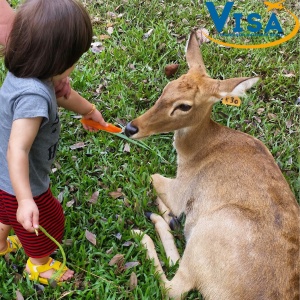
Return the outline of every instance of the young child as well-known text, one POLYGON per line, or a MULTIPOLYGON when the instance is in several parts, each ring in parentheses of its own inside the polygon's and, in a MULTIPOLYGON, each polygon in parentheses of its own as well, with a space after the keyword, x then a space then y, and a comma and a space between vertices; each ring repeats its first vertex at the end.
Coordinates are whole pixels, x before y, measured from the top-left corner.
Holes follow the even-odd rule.
MULTIPOLYGON (((67 98, 56 98, 54 87, 67 78, 82 54, 89 49, 92 39, 92 27, 89 16, 83 6, 75 0, 28 0, 17 9, 13 24, 4 52, 5 65, 9 71, 0 90, 0 163, 1 167, 0 178, 0 257, 23 246, 25 253, 29 256, 25 269, 30 279, 46 284, 55 271, 59 269, 61 263, 52 259, 49 255, 56 249, 56 245, 40 231, 38 236, 34 233, 40 224, 58 241, 62 240, 64 228, 64 217, 62 208, 58 200, 54 198, 49 188, 50 181, 49 176, 51 165, 55 157, 60 131, 60 123, 56 106, 60 106, 98 122, 102 125, 107 125, 99 111, 90 103, 72 89, 67 98), (17 236, 7 236, 12 228, 17 236)), ((75 273, 66 267, 58 281, 64 281, 70 279, 75 273)), ((89 130, 93 129, 85 126, 89 130)))

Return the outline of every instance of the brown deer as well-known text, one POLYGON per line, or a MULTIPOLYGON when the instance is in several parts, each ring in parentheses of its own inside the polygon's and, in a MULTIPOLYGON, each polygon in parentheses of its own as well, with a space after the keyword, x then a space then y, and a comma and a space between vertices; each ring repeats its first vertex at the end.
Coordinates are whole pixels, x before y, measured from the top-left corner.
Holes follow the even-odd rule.
POLYGON ((189 68, 188 73, 171 82, 165 87, 161 96, 147 112, 127 124, 125 133, 134 139, 139 139, 155 134, 175 131, 174 140, 178 165, 176 178, 170 179, 157 174, 152 175, 152 181, 158 197, 157 201, 160 212, 164 218, 154 213, 150 217, 155 224, 162 240, 167 256, 175 263, 179 257, 168 223, 172 214, 178 216, 183 213, 186 215, 184 231, 186 246, 177 271, 172 280, 167 280, 158 258, 151 238, 143 233, 142 243, 146 246, 148 257, 153 259, 169 298, 182 299, 189 290, 198 290, 208 300, 299 300, 299 206, 288 184, 268 149, 257 139, 249 135, 220 125, 211 120, 212 106, 224 96, 241 96, 258 81, 258 77, 252 78, 246 77, 223 80, 214 80, 207 75, 195 33, 193 31, 187 44, 186 57, 189 68))

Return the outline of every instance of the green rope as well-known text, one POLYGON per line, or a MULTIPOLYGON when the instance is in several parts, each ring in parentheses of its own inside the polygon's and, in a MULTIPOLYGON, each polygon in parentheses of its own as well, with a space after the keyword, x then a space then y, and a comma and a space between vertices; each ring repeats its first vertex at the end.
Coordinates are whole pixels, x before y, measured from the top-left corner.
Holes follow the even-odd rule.
MULTIPOLYGON (((63 258, 63 262, 61 264, 60 268, 51 276, 50 280, 54 280, 58 277, 60 276, 63 271, 63 270, 66 265, 66 256, 64 251, 60 243, 54 238, 40 225, 39 224, 39 229, 51 240, 57 245, 61 252, 63 258)), ((37 234, 37 231, 36 232, 37 234)))

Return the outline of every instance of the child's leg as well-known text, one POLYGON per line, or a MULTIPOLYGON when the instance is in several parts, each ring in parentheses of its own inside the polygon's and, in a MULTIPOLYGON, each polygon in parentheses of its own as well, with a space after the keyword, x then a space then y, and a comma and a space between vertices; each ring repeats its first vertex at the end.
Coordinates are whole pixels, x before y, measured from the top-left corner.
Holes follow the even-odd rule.
POLYGON ((7 225, 4 224, 0 222, 0 252, 2 252, 6 250, 8 246, 7 243, 7 238, 11 229, 11 226, 7 225))
MULTIPOLYGON (((36 266, 48 265, 45 272, 41 271, 38 277, 49 279, 55 270, 52 268, 52 264, 49 260, 49 255, 57 249, 57 245, 40 231, 38 236, 34 233, 26 231, 20 223, 16 220, 16 213, 18 205, 14 196, 6 194, 4 203, 8 215, 9 221, 8 223, 11 224, 23 247, 26 253, 30 258, 30 264, 35 266, 31 269, 35 272, 36 266)), ((54 237, 57 241, 61 242, 64 230, 64 216, 62 206, 52 194, 50 190, 49 190, 39 196, 34 198, 39 210, 39 219, 40 225, 44 227, 50 235, 54 237)), ((67 269, 61 277, 61 281, 66 280, 72 277, 74 272, 68 269, 67 269)), ((26 271, 30 274, 30 268, 27 262, 26 271)), ((38 268, 43 270, 46 268, 42 267, 38 268)))

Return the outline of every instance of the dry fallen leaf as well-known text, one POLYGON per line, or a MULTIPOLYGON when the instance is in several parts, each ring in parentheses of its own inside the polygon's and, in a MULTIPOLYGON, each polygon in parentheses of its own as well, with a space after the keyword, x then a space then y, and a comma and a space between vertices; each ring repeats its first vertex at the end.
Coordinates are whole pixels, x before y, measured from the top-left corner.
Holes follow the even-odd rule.
POLYGON ((113 252, 113 248, 111 248, 107 250, 106 253, 107 254, 111 254, 113 252))
POLYGON ((105 40, 110 38, 110 36, 108 35, 100 35, 99 38, 101 40, 105 40))
POLYGON ((129 143, 125 143, 123 151, 129 153, 130 153, 130 147, 129 143))
POLYGON ((277 118, 276 114, 270 113, 268 113, 268 118, 272 120, 278 119, 277 118))
POLYGON ((131 291, 137 287, 137 282, 138 284, 137 280, 137 277, 135 273, 133 272, 132 271, 130 278, 129 286, 131 291))
POLYGON ((124 266, 126 270, 127 269, 128 269, 136 266, 140 264, 139 262, 129 262, 124 264, 126 265, 124 266))
POLYGON ((291 128, 293 125, 292 119, 291 121, 290 119, 286 121, 286 126, 287 128, 291 128))
POLYGON ((57 200, 61 203, 62 203, 64 195, 64 191, 62 191, 62 193, 61 191, 57 197, 57 200))
POLYGON ((119 264, 121 261, 123 264, 124 260, 124 255, 122 254, 117 254, 110 260, 109 265, 110 266, 114 266, 112 265, 119 264))
POLYGON ((124 271, 125 270, 124 263, 124 255, 122 254, 116 254, 111 260, 109 263, 110 266, 117 265, 117 267, 115 271, 115 273, 120 273, 124 271))
POLYGON ((20 291, 18 289, 16 292, 16 297, 17 295, 16 300, 24 300, 24 298, 20 291))
POLYGON ((85 235, 88 241, 92 243, 94 245, 96 245, 97 241, 96 240, 96 235, 92 233, 87 230, 85 231, 85 235))
POLYGON ((99 196, 99 191, 95 191, 97 192, 94 192, 89 200, 89 203, 95 204, 95 202, 96 204, 99 196))
POLYGON ((68 246, 72 246, 73 244, 73 240, 71 239, 65 239, 67 240, 63 240, 63 245, 68 246))
POLYGON ((179 64, 170 64, 166 66, 165 69, 165 75, 168 77, 170 77, 176 73, 179 67, 179 64))
POLYGON ((103 46, 101 42, 93 42, 95 43, 91 43, 91 51, 94 53, 99 53, 103 51, 104 51, 105 47, 103 46))
POLYGON ((122 189, 118 188, 117 191, 110 192, 109 194, 112 198, 116 199, 125 195, 122 193, 122 189))
POLYGON ((114 235, 118 240, 121 240, 122 236, 121 233, 118 233, 114 235))
POLYGON ((67 208, 68 207, 74 206, 72 205, 76 202, 75 201, 74 199, 71 200, 66 203, 67 208))
POLYGON ((295 77, 295 74, 291 73, 287 74, 282 75, 289 78, 291 77, 295 77))
POLYGON ((143 39, 145 39, 149 38, 153 31, 153 29, 150 29, 148 32, 143 35, 143 39))
POLYGON ((113 27, 108 27, 107 29, 107 33, 110 35, 113 33, 114 29, 113 27))
POLYGON ((121 246, 128 247, 132 245, 134 243, 130 241, 127 241, 121 246))
POLYGON ((83 148, 85 147, 85 143, 83 142, 80 142, 76 143, 71 146, 70 147, 71 151, 72 150, 83 148))

